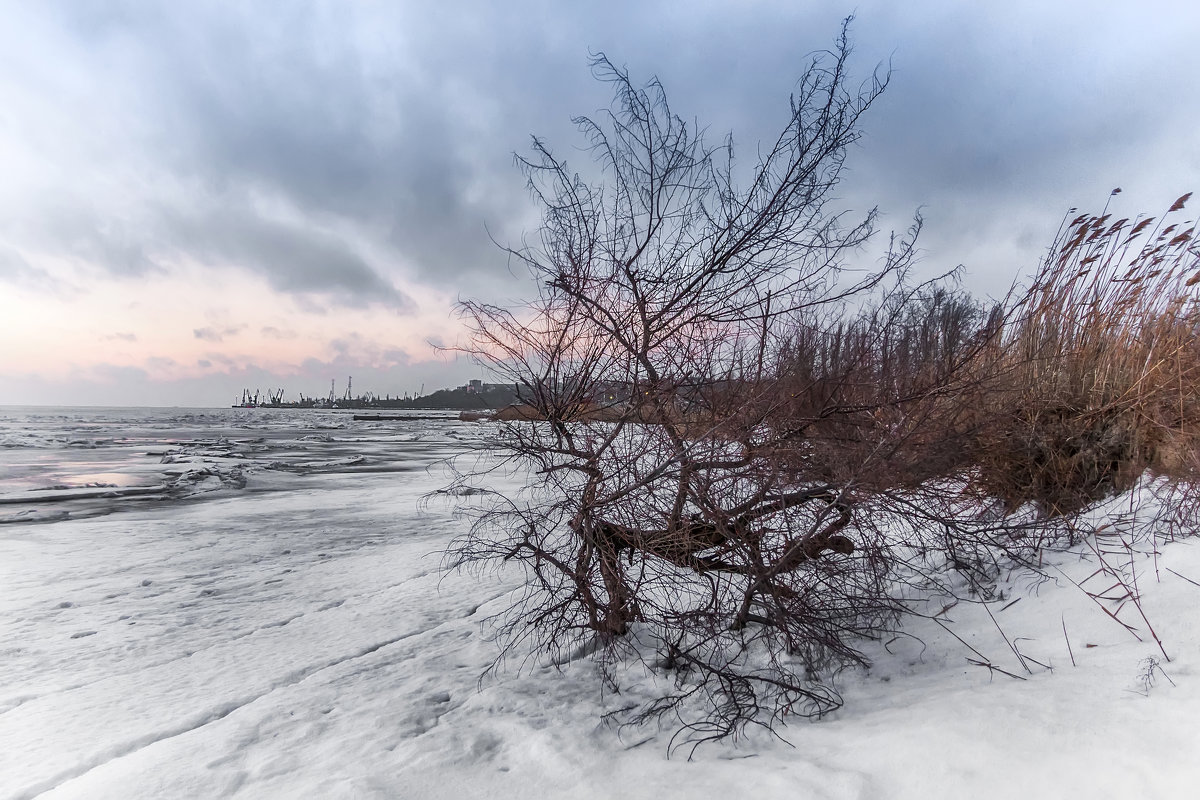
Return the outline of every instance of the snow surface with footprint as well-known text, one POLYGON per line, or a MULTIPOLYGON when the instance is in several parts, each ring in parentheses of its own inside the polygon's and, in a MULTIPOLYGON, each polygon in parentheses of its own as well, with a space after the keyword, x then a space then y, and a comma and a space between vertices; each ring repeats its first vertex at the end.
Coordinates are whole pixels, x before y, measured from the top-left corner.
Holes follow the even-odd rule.
POLYGON ((439 460, 462 450, 478 429, 452 420, 364 424, 326 412, 319 430, 300 414, 265 421, 263 409, 141 428, 125 416, 104 430, 72 477, 40 442, 57 423, 22 427, 11 411, 0 464, 0 593, 0 798, 293 798, 639 797, 874 798, 984 797, 1189 798, 1200 794, 1200 584, 1200 540, 1174 542, 1137 560, 1145 609, 1171 660, 1144 634, 1139 642, 1073 584, 1096 569, 1085 548, 1057 556, 1048 582, 1014 571, 990 612, 1033 663, 1026 673, 981 605, 961 603, 932 620, 911 619, 900 638, 869 645, 873 666, 838 677, 847 705, 821 722, 794 721, 780 731, 786 742, 758 730, 735 743, 700 747, 692 760, 665 757, 673 727, 616 728, 605 713, 650 698, 660 677, 633 666, 603 693, 593 667, 583 660, 560 670, 528 663, 480 680, 497 653, 484 622, 517 586, 517 575, 442 574, 439 553, 464 524, 454 513, 456 499, 427 496, 447 481, 439 460), (77 497, 102 472, 108 487, 141 486, 154 492, 77 497), (1023 681, 971 664, 971 646, 1023 681), (21 492, 58 492, 55 502, 20 503, 21 492), (179 463, 204 477, 179 488, 179 463))

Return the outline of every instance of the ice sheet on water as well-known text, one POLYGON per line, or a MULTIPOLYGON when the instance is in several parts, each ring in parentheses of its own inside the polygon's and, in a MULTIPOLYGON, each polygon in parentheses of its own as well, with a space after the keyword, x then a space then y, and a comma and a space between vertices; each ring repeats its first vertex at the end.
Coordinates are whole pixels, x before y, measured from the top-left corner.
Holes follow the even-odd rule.
POLYGON ((262 491, 288 487, 285 480, 256 481, 254 477, 277 472, 297 480, 336 473, 386 473, 420 469, 462 450, 462 439, 455 429, 464 426, 454 418, 374 421, 355 421, 347 411, 268 409, 191 410, 169 409, 9 409, 0 410, 0 522, 27 522, 34 519, 58 519, 64 515, 93 516, 150 502, 196 500, 250 487, 262 491), (35 510, 52 504, 59 509, 53 514, 35 510))

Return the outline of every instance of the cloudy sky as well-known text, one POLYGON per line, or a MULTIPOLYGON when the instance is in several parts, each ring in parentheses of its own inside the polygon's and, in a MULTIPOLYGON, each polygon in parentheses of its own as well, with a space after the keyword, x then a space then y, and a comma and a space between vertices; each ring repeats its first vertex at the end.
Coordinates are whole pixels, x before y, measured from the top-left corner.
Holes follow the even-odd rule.
POLYGON ((931 274, 963 263, 969 288, 993 296, 1034 267, 1068 208, 1099 209, 1119 185, 1122 214, 1160 210, 1200 183, 1200 10, 1196 3, 787 1, 566 3, 529 0, 503 2, 0 2, 0 404, 226 405, 245 387, 322 394, 352 375, 356 389, 395 394, 461 383, 478 371, 438 349, 458 339, 452 305, 458 297, 518 298, 530 291, 523 276, 512 274, 492 240, 514 242, 538 221, 512 160, 535 132, 572 158, 583 159, 570 118, 608 106, 608 92, 589 76, 588 53, 602 51, 638 78, 660 77, 677 112, 719 134, 731 130, 747 154, 786 122, 788 95, 812 52, 832 45, 841 18, 853 11, 856 75, 890 63, 893 83, 869 116, 840 195, 846 209, 880 208, 882 232, 905 228, 919 207, 927 221, 921 269, 931 274))

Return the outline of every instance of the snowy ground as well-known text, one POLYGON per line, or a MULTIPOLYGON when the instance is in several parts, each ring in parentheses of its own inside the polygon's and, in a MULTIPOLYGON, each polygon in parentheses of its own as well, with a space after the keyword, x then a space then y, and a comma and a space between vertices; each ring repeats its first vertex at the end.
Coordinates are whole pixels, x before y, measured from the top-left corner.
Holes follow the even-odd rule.
MULTIPOLYGON (((983 608, 961 603, 939 617, 956 635, 1022 681, 967 662, 976 655, 933 622, 914 620, 904 637, 875 648, 873 669, 841 676, 845 707, 824 722, 796 722, 782 731, 791 744, 757 733, 735 744, 700 748, 692 761, 665 758, 671 730, 617 730, 600 720, 605 711, 646 697, 652 685, 632 672, 619 694, 600 697, 592 669, 584 662, 560 672, 538 666, 479 682, 496 651, 480 621, 504 605, 512 578, 440 574, 437 552, 460 527, 446 503, 420 501, 442 479, 427 448, 411 450, 412 471, 323 472, 319 477, 247 470, 245 487, 220 489, 192 502, 149 503, 116 513, 46 521, 12 521, 0 527, 0 798, 369 797, 666 798, 1195 797, 1200 787, 1200 584, 1200 541, 1173 543, 1138 561, 1145 611, 1172 659, 1126 632, 1067 579, 1040 584, 1018 572, 990 611, 1023 654, 1048 666, 1025 672, 983 608)), ((1081 550, 1058 559, 1063 572, 1080 581, 1095 569, 1081 550)))

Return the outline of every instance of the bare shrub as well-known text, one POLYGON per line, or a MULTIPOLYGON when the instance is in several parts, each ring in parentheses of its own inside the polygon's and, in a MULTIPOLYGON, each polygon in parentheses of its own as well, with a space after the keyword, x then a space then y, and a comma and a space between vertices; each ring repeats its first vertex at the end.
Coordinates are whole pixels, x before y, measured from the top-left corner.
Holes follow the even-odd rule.
MULTIPOLYGON (((853 222, 827 209, 860 118, 886 87, 885 75, 851 88, 845 71, 849 50, 844 30, 834 51, 816 57, 795 88, 785 129, 744 174, 736 165, 732 139, 711 148, 697 130, 672 113, 657 80, 641 87, 601 55, 592 64, 597 78, 614 86, 614 106, 599 117, 577 119, 605 183, 588 185, 538 138, 531 157, 518 159, 545 211, 540 241, 509 252, 530 269, 540 289, 538 300, 519 310, 465 302, 462 313, 474 332, 473 355, 521 387, 522 398, 542 421, 501 423, 498 447, 535 476, 523 497, 509 498, 480 516, 456 549, 457 564, 497 558, 524 565, 530 590, 505 625, 514 641, 529 637, 556 659, 580 647, 610 659, 622 656, 631 631, 658 644, 658 664, 678 677, 677 688, 643 711, 677 711, 697 739, 735 735, 748 722, 824 714, 841 702, 820 676, 861 657, 853 642, 894 621, 899 609, 885 591, 889 565, 877 536, 854 534, 853 465, 825 474, 781 453, 795 439, 797 414, 777 425, 789 393, 779 367, 793 358, 804 324, 835 325, 850 300, 876 296, 880 315, 900 296, 918 225, 892 244, 876 271, 843 271, 845 256, 863 246, 874 229, 874 210, 853 222)), ((854 425, 870 408, 848 407, 832 395, 813 412, 829 429, 854 425)))
POLYGON ((668 680, 668 688, 627 719, 677 714, 686 743, 735 736, 751 723, 772 727, 787 716, 823 716, 842 702, 829 678, 841 667, 862 662, 861 641, 891 628, 905 610, 898 589, 911 582, 950 593, 947 571, 968 576, 972 591, 984 593, 1004 563, 1035 563, 1042 548, 1077 536, 1079 515, 1090 502, 1126 487, 1149 465, 1191 464, 1178 443, 1195 436, 1195 316, 1192 233, 1086 215, 1067 225, 1029 289, 989 308, 939 282, 915 287, 906 279, 921 221, 891 243, 872 272, 845 268, 874 231, 874 210, 855 220, 829 208, 861 116, 887 87, 886 75, 852 87, 846 73, 849 50, 845 28, 833 51, 816 57, 798 83, 783 131, 748 168, 738 167, 731 137, 717 147, 672 112, 657 80, 640 87, 602 55, 592 63, 596 77, 614 87, 614 104, 595 118, 579 118, 600 182, 587 182, 539 138, 518 162, 544 212, 540 236, 507 252, 530 272, 539 296, 522 308, 466 301, 460 308, 474 339, 466 352, 519 388, 524 405, 499 419, 493 450, 532 477, 523 491, 482 507, 449 556, 452 566, 508 562, 525 570, 525 592, 497 621, 508 650, 537 651, 558 664, 587 653, 608 667, 634 657, 668 680))

